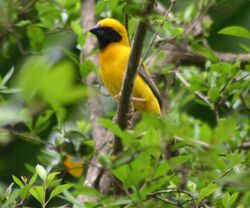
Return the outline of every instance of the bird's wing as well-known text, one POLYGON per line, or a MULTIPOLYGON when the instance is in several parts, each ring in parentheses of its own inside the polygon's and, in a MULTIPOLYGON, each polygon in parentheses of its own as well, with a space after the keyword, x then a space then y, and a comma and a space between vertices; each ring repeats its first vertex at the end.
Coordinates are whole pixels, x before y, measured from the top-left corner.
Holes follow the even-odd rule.
POLYGON ((145 64, 142 64, 142 67, 139 68, 138 73, 142 78, 148 85, 157 99, 161 109, 162 106, 162 100, 161 95, 158 89, 150 76, 150 75, 147 71, 145 64))

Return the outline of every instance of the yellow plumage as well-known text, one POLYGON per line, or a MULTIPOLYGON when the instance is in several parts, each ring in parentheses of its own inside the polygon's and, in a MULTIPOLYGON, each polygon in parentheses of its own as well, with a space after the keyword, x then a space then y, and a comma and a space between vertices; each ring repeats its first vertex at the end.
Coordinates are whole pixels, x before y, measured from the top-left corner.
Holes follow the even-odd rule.
MULTIPOLYGON (((95 29, 89 30, 97 36, 99 43, 101 49, 99 55, 100 73, 103 81, 111 96, 117 96, 120 92, 124 74, 127 67, 129 57, 131 50, 129 43, 127 32, 124 26, 118 21, 110 18, 106 18, 98 22, 98 24, 95 29)), ((143 78, 139 73, 136 77, 134 85, 133 94, 133 103, 135 110, 147 112, 152 112, 161 115, 161 111, 158 92, 155 86, 152 86, 153 84, 149 76, 145 79, 145 75, 143 78)))
POLYGON ((84 168, 83 170, 83 163, 80 161, 75 161, 73 157, 67 154, 65 159, 63 163, 64 166, 69 174, 76 178, 78 178, 82 176, 84 168))

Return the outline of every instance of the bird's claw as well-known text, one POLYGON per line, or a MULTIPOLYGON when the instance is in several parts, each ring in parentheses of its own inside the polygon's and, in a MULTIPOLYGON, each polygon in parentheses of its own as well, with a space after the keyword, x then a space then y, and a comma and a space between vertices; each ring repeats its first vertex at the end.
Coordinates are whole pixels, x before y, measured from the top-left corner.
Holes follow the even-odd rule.
POLYGON ((119 102, 121 97, 121 92, 118 93, 118 94, 114 96, 114 100, 117 102, 119 102))
POLYGON ((134 101, 145 102, 145 99, 144 98, 132 97, 131 100, 134 101))
MULTIPOLYGON (((144 98, 136 97, 132 96, 131 99, 132 101, 145 102, 145 99, 144 98)), ((121 92, 118 93, 118 94, 114 96, 114 100, 117 102, 119 102, 121 97, 121 92)))

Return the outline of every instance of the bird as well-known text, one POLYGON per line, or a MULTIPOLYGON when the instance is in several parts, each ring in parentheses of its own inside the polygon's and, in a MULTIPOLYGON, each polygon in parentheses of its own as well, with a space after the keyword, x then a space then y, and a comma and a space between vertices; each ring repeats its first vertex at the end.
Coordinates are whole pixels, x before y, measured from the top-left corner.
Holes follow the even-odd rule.
MULTIPOLYGON (((128 63, 131 50, 127 29, 125 27, 121 22, 113 18, 106 18, 97 22, 97 24, 88 31, 95 35, 98 41, 99 49, 99 61, 100 75, 102 80, 110 95, 115 98, 116 102, 118 100, 121 94, 121 90, 123 79, 128 63)), ((141 66, 135 78, 134 85, 132 93, 132 106, 135 111, 144 112, 150 112, 155 114, 161 116, 161 111, 162 101, 161 96, 158 89, 151 78, 149 73, 143 68, 141 66)))
POLYGON ((82 176, 84 169, 84 167, 82 161, 78 161, 72 156, 68 154, 66 154, 66 156, 63 162, 63 164, 67 172, 72 176, 76 178, 80 178, 82 176))

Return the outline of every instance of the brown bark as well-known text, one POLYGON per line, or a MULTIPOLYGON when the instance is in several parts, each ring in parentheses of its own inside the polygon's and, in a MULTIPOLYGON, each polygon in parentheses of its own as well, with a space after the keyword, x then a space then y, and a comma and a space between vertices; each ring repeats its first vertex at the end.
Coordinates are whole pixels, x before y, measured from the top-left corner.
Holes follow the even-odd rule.
MULTIPOLYGON (((165 50, 169 51, 168 55, 165 60, 166 63, 172 63, 180 65, 195 65, 199 67, 204 68, 207 60, 207 58, 190 50, 186 44, 184 44, 181 46, 173 41, 171 41, 161 46, 160 47, 161 50, 165 50)), ((234 63, 238 60, 241 62, 241 66, 244 67, 245 65, 250 63, 250 54, 241 54, 225 53, 215 52, 215 55, 219 58, 221 62, 225 62, 234 63)))
MULTIPOLYGON (((103 108, 101 102, 101 97, 96 95, 88 98, 88 103, 89 113, 92 125, 92 137, 95 142, 95 147, 96 153, 89 164, 89 166, 84 184, 91 187, 96 187, 100 188, 99 185, 99 181, 103 174, 103 169, 98 161, 98 156, 102 154, 108 154, 112 148, 107 144, 113 140, 113 135, 107 131, 98 123, 98 119, 103 116, 103 108)), ((94 16, 95 10, 95 1, 91 0, 85 0, 82 4, 81 15, 82 27, 84 28, 84 32, 88 32, 91 27, 96 24, 94 16)), ((83 62, 85 55, 88 54, 94 50, 96 46, 96 42, 95 38, 90 36, 86 41, 85 47, 81 53, 81 62, 83 62)), ((94 73, 90 73, 87 78, 87 84, 90 86, 94 84, 98 79, 94 73)), ((97 199, 88 196, 80 195, 78 198, 80 202, 92 201, 97 199)), ((96 54, 95 54, 87 58, 92 59, 93 63, 97 63, 98 58, 96 54)), ((105 187, 101 187, 101 189, 105 189, 105 187)))

